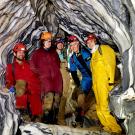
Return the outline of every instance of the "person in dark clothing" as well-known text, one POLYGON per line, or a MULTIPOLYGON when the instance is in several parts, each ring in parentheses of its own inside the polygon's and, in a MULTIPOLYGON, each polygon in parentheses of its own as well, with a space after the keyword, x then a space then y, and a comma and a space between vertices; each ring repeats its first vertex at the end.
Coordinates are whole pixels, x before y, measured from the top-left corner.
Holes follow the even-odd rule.
MULTIPOLYGON (((60 70, 60 60, 55 48, 53 47, 52 42, 52 33, 48 32, 42 32, 41 35, 41 46, 38 50, 34 51, 32 56, 30 66, 31 64, 31 69, 38 75, 41 83, 41 91, 43 99, 43 108, 45 116, 47 116, 46 119, 49 119, 47 118, 52 112, 55 113, 52 117, 51 115, 51 119, 54 115, 55 118, 56 111, 57 113, 59 107, 60 97, 62 93, 63 82, 62 81, 62 76, 60 70)), ((52 120, 49 123, 54 121, 52 120)))

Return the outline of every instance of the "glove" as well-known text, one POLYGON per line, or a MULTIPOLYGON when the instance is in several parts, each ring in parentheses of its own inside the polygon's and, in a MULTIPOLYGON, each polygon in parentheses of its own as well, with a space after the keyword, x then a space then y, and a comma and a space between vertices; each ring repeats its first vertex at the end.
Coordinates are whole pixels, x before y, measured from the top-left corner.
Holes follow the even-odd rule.
POLYGON ((16 91, 14 86, 11 86, 8 91, 10 93, 15 93, 16 91))

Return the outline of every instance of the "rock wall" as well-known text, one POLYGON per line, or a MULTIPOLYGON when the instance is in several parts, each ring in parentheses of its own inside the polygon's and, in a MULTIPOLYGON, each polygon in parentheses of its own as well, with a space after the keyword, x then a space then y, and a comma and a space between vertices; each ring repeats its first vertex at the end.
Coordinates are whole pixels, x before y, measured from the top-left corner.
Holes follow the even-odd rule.
POLYGON ((127 133, 135 134, 135 131, 130 130, 128 121, 130 120, 130 125, 134 125, 133 118, 134 120, 134 110, 130 111, 132 109, 128 107, 129 102, 125 102, 125 100, 130 99, 130 104, 134 105, 134 93, 135 85, 134 81, 135 73, 135 22, 135 1, 133 0, 82 0, 84 1, 78 0, 1 0, 0 3, 0 66, 0 74, 1 78, 0 81, 3 88, 4 86, 4 78, 5 68, 7 63, 12 61, 13 57, 12 52, 12 47, 16 41, 22 41, 26 43, 30 55, 32 51, 38 47, 39 37, 41 31, 51 31, 55 35, 60 32, 64 31, 69 34, 75 34, 79 38, 80 42, 84 45, 83 38, 83 32, 94 32, 99 38, 100 42, 108 43, 113 46, 117 46, 119 50, 120 56, 120 61, 122 65, 122 81, 119 87, 114 88, 110 96, 111 97, 112 107, 119 106, 121 107, 117 114, 114 110, 115 115, 120 114, 125 114, 117 117, 126 119, 125 124, 127 128, 127 133), (123 110, 129 110, 128 113, 123 112, 123 110), (120 100, 122 102, 116 102, 120 100), (133 93, 132 95, 128 93, 133 93), (124 98, 120 98, 124 96, 124 98))

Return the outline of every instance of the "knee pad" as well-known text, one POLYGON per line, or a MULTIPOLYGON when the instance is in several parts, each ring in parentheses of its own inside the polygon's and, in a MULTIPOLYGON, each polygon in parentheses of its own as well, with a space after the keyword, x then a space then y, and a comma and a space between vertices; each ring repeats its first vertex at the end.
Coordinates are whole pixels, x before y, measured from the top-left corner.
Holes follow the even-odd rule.
POLYGON ((24 95, 26 91, 26 83, 27 85, 26 81, 22 80, 17 80, 15 86, 16 92, 16 96, 18 96, 19 97, 24 95))
POLYGON ((79 107, 83 107, 85 100, 85 95, 83 94, 79 94, 78 97, 77 102, 79 107))
POLYGON ((54 93, 50 92, 46 94, 43 99, 43 109, 45 113, 49 112, 52 108, 54 96, 54 93))

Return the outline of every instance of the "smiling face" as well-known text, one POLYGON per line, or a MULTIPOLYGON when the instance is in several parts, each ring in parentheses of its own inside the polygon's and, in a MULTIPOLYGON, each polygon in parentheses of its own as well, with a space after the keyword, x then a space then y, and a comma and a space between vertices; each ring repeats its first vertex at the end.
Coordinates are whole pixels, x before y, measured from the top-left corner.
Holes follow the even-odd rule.
POLYGON ((25 51, 16 51, 18 52, 14 53, 14 57, 15 56, 17 60, 21 61, 24 60, 25 56, 25 51))
POLYGON ((70 48, 73 52, 78 53, 79 51, 79 41, 74 41, 70 43, 70 48))
POLYGON ((57 48, 58 50, 62 50, 64 47, 63 43, 59 42, 61 43, 57 43, 57 48))
POLYGON ((91 39, 87 41, 86 44, 90 49, 93 49, 96 44, 96 43, 95 39, 91 39))
POLYGON ((45 41, 47 40, 43 41, 43 48, 45 49, 49 49, 51 46, 51 40, 49 40, 45 41))

